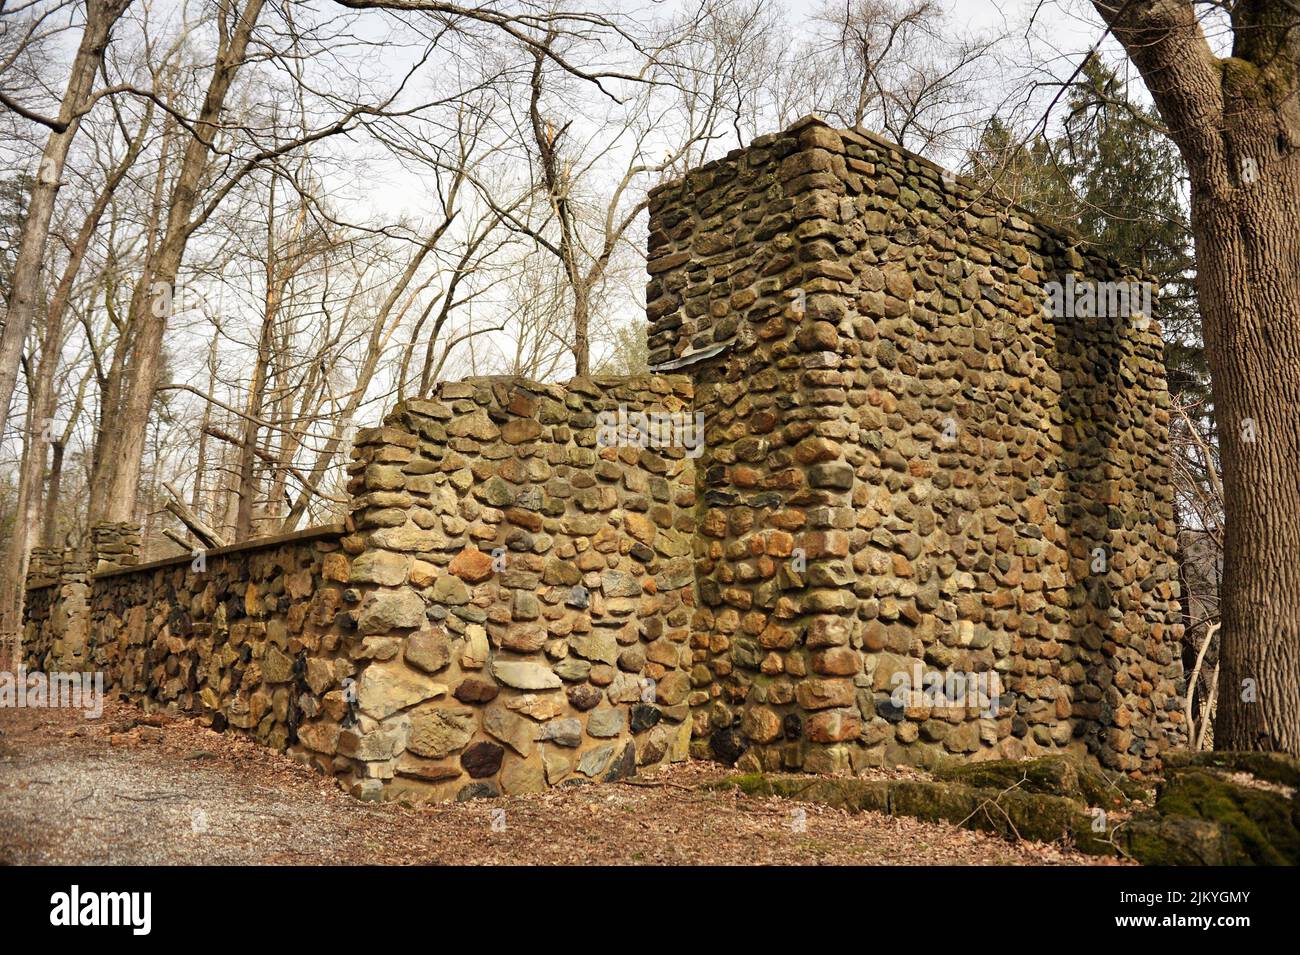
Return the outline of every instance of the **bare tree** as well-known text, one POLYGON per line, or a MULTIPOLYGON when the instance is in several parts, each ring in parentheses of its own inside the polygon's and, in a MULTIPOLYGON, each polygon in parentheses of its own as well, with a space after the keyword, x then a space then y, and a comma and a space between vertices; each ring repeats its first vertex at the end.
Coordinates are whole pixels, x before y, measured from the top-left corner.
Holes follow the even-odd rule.
POLYGON ((582 42, 551 27, 522 46, 530 62, 526 83, 526 104, 508 117, 515 125, 512 133, 534 173, 533 190, 538 200, 523 213, 502 216, 507 226, 528 238, 560 265, 568 316, 565 329, 551 331, 570 343, 576 375, 590 374, 592 331, 597 301, 631 257, 639 261, 628 240, 647 205, 646 187, 698 161, 719 133, 726 115, 726 84, 715 48, 702 58, 694 36, 700 21, 692 16, 664 24, 638 51, 640 63, 616 102, 596 113, 577 102, 571 75, 560 65, 580 58, 569 48, 582 42))
POLYGON ((958 23, 934 0, 825 0, 813 15, 817 35, 812 44, 813 61, 835 60, 835 69, 820 71, 829 80, 818 83, 817 110, 846 125, 871 127, 920 152, 951 137, 954 132, 969 124, 975 102, 970 85, 981 77, 977 67, 995 46, 991 37, 962 37, 958 23))
POLYGON ((249 60, 249 45, 264 7, 264 0, 247 0, 241 5, 223 0, 216 14, 218 45, 207 89, 196 118, 181 121, 188 135, 175 180, 171 182, 165 203, 166 215, 161 238, 150 251, 132 293, 129 321, 132 327, 130 358, 121 388, 105 396, 105 404, 114 412, 106 420, 96 448, 90 507, 90 520, 130 520, 134 512, 150 408, 161 380, 162 347, 180 269, 190 239, 245 177, 304 146, 348 130, 360 115, 383 111, 384 104, 373 106, 352 104, 336 120, 302 134, 276 138, 271 145, 254 145, 251 154, 238 158, 217 140, 229 128, 222 116, 237 75, 249 60), (205 193, 203 186, 208 176, 216 179, 205 193), (213 166, 216 157, 221 157, 220 170, 213 166))
POLYGON ((0 103, 24 117, 51 129, 38 165, 19 241, 19 248, 13 268, 4 328, 0 335, 0 412, 7 414, 17 379, 23 347, 39 304, 39 288, 49 230, 69 151, 83 118, 97 98, 94 86, 113 29, 132 0, 87 0, 82 35, 56 117, 44 117, 0 94, 0 103))
POLYGON ((95 456, 89 519, 125 521, 133 519, 149 411, 157 385, 162 344, 178 272, 190 237, 212 211, 212 205, 200 209, 201 187, 221 125, 221 114, 234 81, 245 60, 251 35, 264 5, 263 0, 247 0, 241 7, 224 1, 216 16, 219 41, 207 90, 183 152, 179 171, 164 203, 166 211, 163 237, 151 251, 132 293, 129 317, 134 329, 129 368, 120 395, 105 395, 105 404, 112 412, 105 420, 95 456))
POLYGON ((22 606, 22 589, 19 583, 24 576, 30 546, 37 533, 42 507, 41 483, 45 473, 47 445, 54 444, 56 466, 50 491, 52 508, 57 506, 63 442, 54 437, 55 378, 65 340, 67 319, 76 281, 96 230, 115 193, 140 154, 152 123, 153 111, 151 103, 146 109, 135 134, 127 143, 122 157, 107 171, 105 179, 68 248, 68 258, 46 309, 39 359, 30 384, 28 403, 33 426, 28 434, 20 467, 13 530, 5 551, 0 577, 0 634, 12 636, 17 632, 22 606))
MULTIPOLYGON (((89 154, 92 164, 84 186, 77 186, 75 163, 65 162, 64 178, 74 181, 72 195, 64 188, 64 197, 78 201, 89 188, 84 207, 77 201, 68 201, 64 235, 56 226, 49 252, 53 260, 61 250, 66 258, 56 284, 38 315, 39 351, 29 363, 27 406, 32 424, 25 437, 19 470, 12 532, 4 548, 0 585, 0 633, 15 637, 22 610, 22 588, 17 585, 24 576, 30 546, 39 536, 44 546, 54 546, 57 534, 65 452, 83 410, 92 369, 88 365, 81 375, 61 434, 55 432, 55 416, 59 393, 55 377, 62 369, 70 372, 82 359, 77 357, 66 370, 61 367, 74 301, 86 291, 78 286, 82 271, 101 222, 143 151, 154 124, 154 101, 145 99, 138 118, 124 112, 111 96, 106 102, 110 115, 100 112, 102 123, 82 122, 81 151, 89 154), (46 473, 47 448, 54 453, 46 473)), ((148 66, 155 75, 170 68, 183 40, 183 32, 170 45, 154 49, 156 61, 148 66)))

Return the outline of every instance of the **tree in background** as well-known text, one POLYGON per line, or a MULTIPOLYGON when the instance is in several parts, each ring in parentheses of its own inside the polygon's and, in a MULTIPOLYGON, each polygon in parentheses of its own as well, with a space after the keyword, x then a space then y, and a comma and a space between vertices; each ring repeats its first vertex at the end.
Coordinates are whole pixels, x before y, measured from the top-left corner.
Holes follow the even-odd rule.
POLYGON ((90 0, 85 5, 85 17, 80 41, 56 117, 45 117, 0 94, 0 100, 9 109, 50 129, 36 171, 20 232, 6 299, 5 325, 0 333, 0 414, 7 414, 18 375, 24 343, 40 304, 40 285, 50 227, 69 152, 83 118, 97 100, 95 85, 114 28, 132 0, 90 0))
POLYGON ((944 142, 977 119, 971 87, 981 79, 980 63, 991 54, 997 40, 991 35, 964 35, 961 22, 933 0, 826 0, 814 9, 809 61, 818 69, 812 78, 816 99, 815 111, 844 126, 866 126, 919 153, 944 142))
POLYGON ((0 179, 0 299, 7 300, 11 286, 14 263, 20 233, 33 183, 31 176, 25 173, 19 172, 0 179))

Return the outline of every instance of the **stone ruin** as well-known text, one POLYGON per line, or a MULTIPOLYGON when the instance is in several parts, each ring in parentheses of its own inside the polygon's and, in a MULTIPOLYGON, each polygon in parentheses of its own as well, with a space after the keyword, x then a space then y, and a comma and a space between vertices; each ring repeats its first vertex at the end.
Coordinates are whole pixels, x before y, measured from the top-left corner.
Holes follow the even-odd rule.
POLYGON ((471 378, 402 404, 354 441, 347 523, 135 567, 130 526, 96 533, 98 568, 42 551, 32 557, 25 639, 29 667, 97 668, 126 697, 195 714, 301 756, 364 798, 456 799, 533 791, 577 779, 614 779, 688 754, 761 771, 845 772, 1070 752, 1129 773, 1150 772, 1182 738, 1179 594, 1168 442, 1169 407, 1159 330, 1149 314, 1064 314, 1046 301, 1060 287, 1136 287, 1144 277, 987 195, 988 190, 861 130, 836 130, 811 117, 651 192, 647 304, 652 375, 546 384, 511 378, 471 378))

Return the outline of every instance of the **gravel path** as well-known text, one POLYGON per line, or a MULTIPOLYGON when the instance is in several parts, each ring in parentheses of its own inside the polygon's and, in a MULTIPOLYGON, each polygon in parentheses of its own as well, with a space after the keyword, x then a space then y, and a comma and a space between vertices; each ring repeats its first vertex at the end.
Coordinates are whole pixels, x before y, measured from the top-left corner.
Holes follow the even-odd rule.
POLYGON ((1054 846, 1010 843, 947 825, 842 811, 695 788, 725 771, 714 764, 689 763, 624 783, 573 786, 538 794, 416 808, 358 803, 315 772, 236 734, 216 734, 187 719, 145 714, 129 704, 107 703, 102 719, 88 720, 74 711, 0 709, 0 864, 910 864, 1094 864, 1098 861, 1054 846))

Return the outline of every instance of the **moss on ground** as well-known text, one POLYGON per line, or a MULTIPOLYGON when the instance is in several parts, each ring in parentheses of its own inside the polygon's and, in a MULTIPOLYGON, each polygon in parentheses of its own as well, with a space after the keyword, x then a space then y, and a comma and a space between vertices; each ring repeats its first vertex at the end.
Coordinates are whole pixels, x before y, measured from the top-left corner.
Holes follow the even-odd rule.
POLYGON ((1000 760, 942 769, 931 779, 842 779, 754 774, 732 776, 712 784, 709 788, 733 788, 754 796, 776 796, 856 811, 869 811, 946 822, 1015 839, 1049 842, 1067 840, 1087 854, 1122 854, 1149 865, 1293 865, 1300 861, 1300 808, 1293 793, 1231 780, 1225 772, 1247 772, 1266 782, 1290 786, 1300 768, 1297 760, 1274 754, 1223 754, 1176 754, 1152 808, 1148 809, 1149 791, 1080 760, 1057 756, 1022 761, 1000 760), (1116 824, 1108 815, 1114 810, 1139 811, 1136 816, 1116 824))
POLYGON ((1220 751, 1200 752, 1176 751, 1167 754, 1162 758, 1166 769, 1179 769, 1189 767, 1199 767, 1219 769, 1234 772, 1245 772, 1259 779, 1280 784, 1300 790, 1300 759, 1283 753, 1261 752, 1220 751))
POLYGON ((1215 824, 1223 831, 1229 856, 1227 864, 1294 865, 1300 862, 1300 832, 1296 800, 1272 789, 1239 784, 1209 770, 1183 769, 1174 772, 1163 787, 1154 810, 1159 816, 1201 820, 1215 824))

